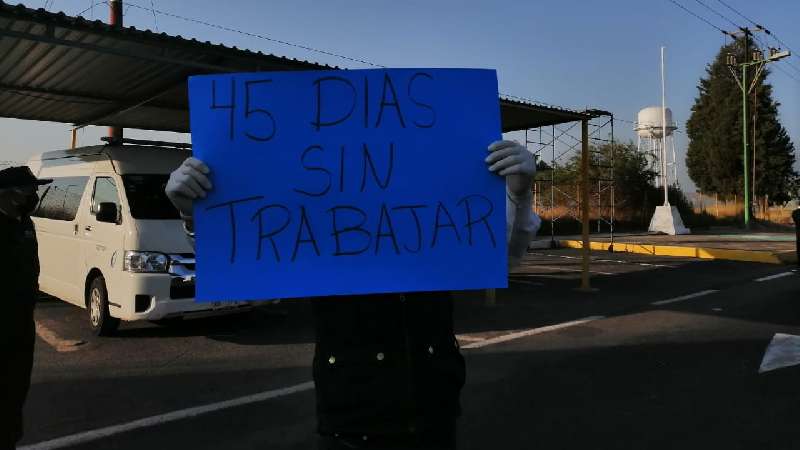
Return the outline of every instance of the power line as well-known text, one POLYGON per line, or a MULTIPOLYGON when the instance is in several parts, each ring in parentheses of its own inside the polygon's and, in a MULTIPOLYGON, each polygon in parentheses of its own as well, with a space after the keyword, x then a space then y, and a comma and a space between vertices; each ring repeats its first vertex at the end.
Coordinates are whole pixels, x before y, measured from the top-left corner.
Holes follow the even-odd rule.
POLYGON ((155 10, 154 0, 150 0, 151 6, 152 11, 154 20, 154 26, 157 33, 158 31, 158 25, 157 16, 155 10))
MULTIPOLYGON (((732 11, 739 16, 756 27, 762 30, 774 40, 783 47, 790 51, 794 56, 800 59, 800 55, 799 55, 787 44, 776 36, 773 32, 750 18, 731 6, 723 0, 716 0, 721 4, 732 11)), ((792 67, 800 73, 800 68, 792 64, 788 61, 785 61, 792 67)))
POLYGON ((720 13, 720 12, 713 8, 707 5, 707 4, 700 0, 695 0, 696 2, 719 17, 726 21, 730 23, 735 27, 737 28, 741 28, 741 27, 726 16, 720 13))
MULTIPOLYGON (((701 0, 694 0, 699 4, 710 11, 728 22, 737 28, 744 30, 744 28, 732 20, 715 9, 709 6, 701 0)), ((722 4, 732 10, 738 15, 742 17, 749 22, 755 25, 757 29, 766 32, 769 36, 772 33, 764 27, 756 23, 728 5, 721 0, 717 0, 722 4)), ((754 39, 766 49, 770 49, 770 46, 755 34, 750 34, 754 39)), ((800 73, 800 69, 789 61, 785 61, 787 64, 800 73)), ((800 80, 791 75, 786 71, 781 69, 781 71, 785 73, 795 80, 800 82, 800 80)), ((784 46, 791 51, 788 46, 784 46)))
MULTIPOLYGON (((151 6, 149 7, 137 4, 126 0, 124 3, 126 6, 126 11, 132 7, 152 13, 156 24, 156 31, 158 28, 156 14, 174 18, 188 22, 226 31, 298 48, 308 51, 319 53, 380 68, 387 68, 386 66, 374 63, 363 59, 355 58, 295 43, 241 30, 196 19, 156 9, 153 0, 150 1, 151 6)), ((523 101, 542 106, 558 109, 576 111, 564 107, 529 98, 500 93, 501 96, 512 99, 523 101)), ((104 4, 109 4, 108 0, 94 2, 76 15, 81 15, 99 5, 104 4)), ((19 94, 17 91, 12 93, 19 94)))
MULTIPOLYGON (((736 37, 733 33, 724 30, 715 25, 703 17, 690 10, 681 4, 674 0, 667 0, 683 10, 724 34, 729 36, 736 37)), ((796 55, 793 50, 787 46, 783 42, 778 40, 776 36, 764 27, 747 18, 736 10, 735 11, 739 15, 749 22, 755 25, 758 29, 763 31, 785 46, 789 50, 796 55)), ((745 30, 727 17, 723 15, 700 0, 695 1, 721 17, 735 26, 740 29, 745 30)), ((794 81, 800 81, 796 76, 779 66, 776 67, 794 81)), ((759 43, 765 47, 770 47, 762 40, 752 33, 752 35, 759 43)), ((789 61, 784 61, 791 67, 800 73, 800 69, 789 61)), ((734 10, 728 5, 721 0, 717 0, 728 8, 734 10)))
POLYGON ((86 12, 91 10, 92 12, 92 18, 94 17, 93 10, 94 7, 103 4, 108 4, 108 2, 106 1, 101 1, 97 2, 92 2, 90 6, 75 15, 80 16, 86 12))
POLYGON ((721 28, 715 25, 711 22, 705 18, 694 12, 690 10, 683 5, 674 0, 667 0, 683 10, 689 14, 695 17, 725 35, 729 35, 729 33, 721 28))
POLYGON ((761 25, 760 25, 749 18, 722 0, 717 0, 718 2, 727 8, 732 11, 740 17, 749 22, 753 25, 757 27, 761 27, 761 25))
POLYGON ((778 65, 775 67, 789 77, 798 82, 800 82, 800 78, 797 78, 796 76, 789 72, 779 65, 778 65))
POLYGON ((262 34, 252 33, 220 25, 167 12, 156 9, 143 6, 130 2, 126 2, 128 6, 147 11, 152 11, 161 15, 209 27, 239 34, 289 46, 338 58, 375 67, 386 68, 386 66, 377 64, 358 58, 354 58, 323 50, 270 37, 262 34))
MULTIPOLYGON (((149 8, 126 0, 126 4, 135 8, 148 11, 166 16, 209 27, 269 41, 327 55, 380 68, 387 68, 387 66, 375 63, 362 59, 351 57, 315 48, 278 39, 255 33, 245 31, 179 15, 159 10, 152 6, 149 8)), ((562 109, 566 108, 533 99, 500 93, 504 97, 515 99, 553 108, 562 109)))

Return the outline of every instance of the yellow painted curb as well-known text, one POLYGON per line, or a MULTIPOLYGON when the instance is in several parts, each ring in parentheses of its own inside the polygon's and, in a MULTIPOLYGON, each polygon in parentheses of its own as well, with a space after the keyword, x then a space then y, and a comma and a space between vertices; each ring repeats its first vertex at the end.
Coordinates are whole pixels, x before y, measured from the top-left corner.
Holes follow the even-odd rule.
MULTIPOLYGON (((613 246, 613 252, 623 252, 661 256, 687 257, 705 259, 715 259, 776 264, 785 264, 796 263, 797 259, 793 252, 777 252, 711 248, 702 247, 672 246, 615 242, 613 246)), ((579 249, 583 248, 583 241, 573 240, 560 240, 557 244, 561 247, 579 249)), ((611 244, 607 242, 590 242, 590 250, 608 250, 611 244)))

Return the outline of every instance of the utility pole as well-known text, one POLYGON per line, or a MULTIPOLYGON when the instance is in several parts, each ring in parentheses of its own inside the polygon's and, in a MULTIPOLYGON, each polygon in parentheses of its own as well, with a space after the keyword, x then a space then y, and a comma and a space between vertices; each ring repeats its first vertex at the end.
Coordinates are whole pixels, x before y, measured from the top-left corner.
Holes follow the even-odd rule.
POLYGON ((590 212, 589 205, 590 201, 589 178, 589 160, 590 156, 589 143, 588 120, 584 118, 581 123, 582 127, 581 175, 580 197, 581 203, 582 239, 583 244, 582 251, 582 255, 581 284, 578 290, 582 292, 593 292, 590 282, 590 253, 589 220, 590 212))
MULTIPOLYGON (((770 47, 770 54, 765 60, 760 50, 753 52, 751 62, 749 48, 749 40, 753 30, 742 28, 737 32, 728 32, 727 34, 735 38, 742 36, 744 40, 744 55, 745 61, 738 63, 735 54, 728 54, 727 64, 742 93, 742 134, 743 148, 744 208, 744 222, 745 228, 750 229, 751 205, 749 180, 750 176, 747 128, 748 126, 747 97, 756 85, 767 63, 775 62, 786 57, 790 56, 790 52, 770 47), (753 79, 748 83, 748 70, 751 66, 756 68, 753 79), (741 78, 736 71, 736 66, 741 67, 741 78)), ((766 31, 761 27, 757 27, 755 31, 766 31)))
POLYGON ((752 153, 753 157, 752 162, 752 197, 754 200, 758 198, 756 191, 756 155, 757 147, 756 149, 758 110, 758 85, 754 84, 753 93, 752 136, 752 153))
POLYGON ((665 88, 665 69, 664 65, 665 51, 665 47, 661 46, 661 67, 662 101, 662 126, 661 159, 661 166, 662 182, 664 193, 664 206, 669 206, 668 193, 667 164, 667 153, 666 151, 667 135, 665 88))
MULTIPOLYGON (((109 24, 116 29, 121 29, 123 26, 123 4, 122 0, 109 0, 109 24)), ((108 137, 115 141, 121 141, 123 137, 123 127, 108 127, 108 137)))

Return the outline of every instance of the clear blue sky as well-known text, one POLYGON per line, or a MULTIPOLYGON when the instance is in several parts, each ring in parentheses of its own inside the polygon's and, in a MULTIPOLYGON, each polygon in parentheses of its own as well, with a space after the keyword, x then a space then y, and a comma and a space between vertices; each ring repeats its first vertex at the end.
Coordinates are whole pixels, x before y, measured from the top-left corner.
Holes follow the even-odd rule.
MULTIPOLYGON (((639 108, 660 103, 659 47, 667 46, 667 102, 682 129, 697 93, 696 84, 724 41, 722 34, 665 0, 556 1, 382 0, 315 1, 307 0, 239 0, 227 2, 202 0, 153 0, 156 9, 366 60, 390 67, 481 67, 498 69, 501 92, 573 108, 595 107, 611 111, 619 118, 633 121, 639 108)), ((199 25, 134 8, 128 6, 124 24, 229 45, 352 68, 368 66, 285 45, 199 25)), ((5 136, 1 160, 25 160, 33 153, 69 146, 69 125, 0 119, 0 132, 5 136)), ((768 27, 792 48, 800 52, 800 2, 793 0, 724 0, 745 15, 768 27)), ((794 80, 774 69, 769 81, 774 85, 783 124, 787 127, 796 146, 800 148, 800 59, 800 54, 789 59, 798 70, 778 62, 798 80, 794 80)), ((696 0, 675 0, 727 30, 733 26, 704 7, 696 0)), ((74 15, 93 4, 88 0, 54 0, 50 9, 74 15)), ((748 24, 716 0, 701 0, 742 26, 748 24)), ((80 145, 94 144, 104 130, 92 129, 81 132, 80 145)), ((632 124, 618 123, 617 137, 633 140, 632 124)), ((677 140, 680 163, 685 155, 686 137, 680 133, 677 140)), ((107 19, 107 5, 94 6, 94 18, 107 19)), ((694 189, 682 169, 681 182, 688 191, 694 189)), ((44 7, 45 0, 22 2, 31 7, 44 7)), ((150 0, 131 0, 132 4, 150 6, 150 0)), ((151 133, 128 133, 139 136, 155 136, 151 133)))

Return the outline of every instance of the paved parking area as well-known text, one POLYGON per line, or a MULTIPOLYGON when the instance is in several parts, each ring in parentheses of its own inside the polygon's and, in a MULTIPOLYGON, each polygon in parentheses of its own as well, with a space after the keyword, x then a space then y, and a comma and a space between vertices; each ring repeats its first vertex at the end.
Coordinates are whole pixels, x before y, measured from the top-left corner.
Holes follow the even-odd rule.
MULTIPOLYGON (((597 252, 593 254, 593 294, 577 293, 580 263, 578 251, 563 249, 532 252, 511 276, 508 289, 498 290, 495 306, 486 306, 482 292, 458 293, 455 315, 457 332, 468 363, 468 381, 463 394, 462 448, 530 448, 533 441, 541 448, 720 448, 795 448, 789 433, 800 418, 795 408, 797 367, 758 376, 757 370, 767 344, 776 332, 800 334, 800 280, 790 268, 771 265, 597 252)), ((166 327, 148 323, 124 324, 115 338, 92 338, 84 311, 53 299, 41 302, 36 313, 39 334, 31 394, 26 409, 26 448, 132 449, 137 448, 313 448, 314 410, 310 365, 313 352, 313 329, 309 302, 301 300, 263 306, 246 315, 194 320, 166 327)))

